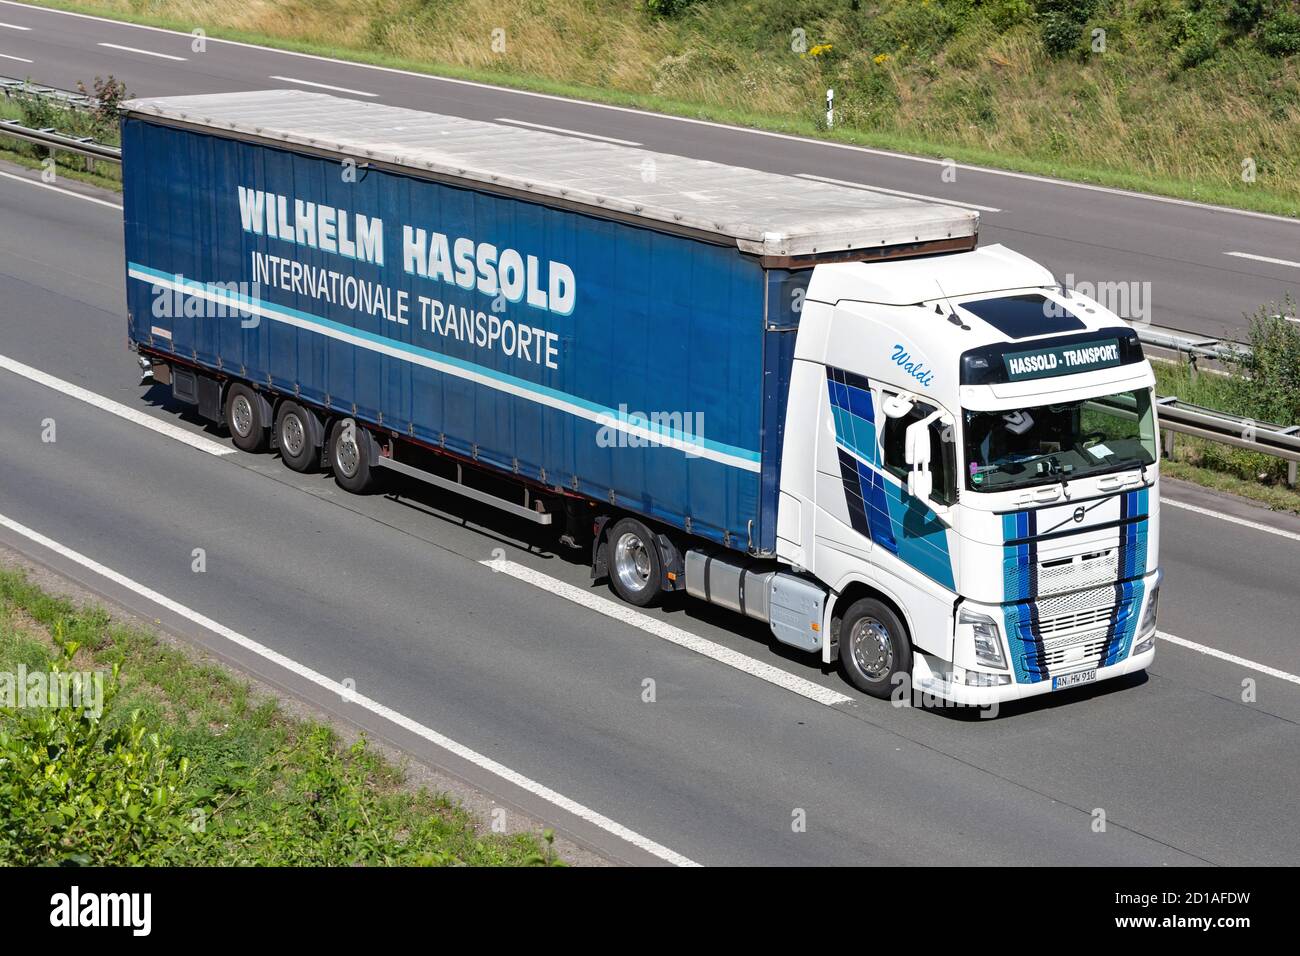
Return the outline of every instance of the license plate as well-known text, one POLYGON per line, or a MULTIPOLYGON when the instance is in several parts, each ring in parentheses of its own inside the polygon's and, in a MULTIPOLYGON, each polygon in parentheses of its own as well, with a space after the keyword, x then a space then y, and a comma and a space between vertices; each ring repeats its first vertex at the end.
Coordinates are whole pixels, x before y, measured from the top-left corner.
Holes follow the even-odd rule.
POLYGON ((1053 677, 1053 690, 1058 690, 1094 682, 1097 675, 1096 668, 1064 675, 1053 677))

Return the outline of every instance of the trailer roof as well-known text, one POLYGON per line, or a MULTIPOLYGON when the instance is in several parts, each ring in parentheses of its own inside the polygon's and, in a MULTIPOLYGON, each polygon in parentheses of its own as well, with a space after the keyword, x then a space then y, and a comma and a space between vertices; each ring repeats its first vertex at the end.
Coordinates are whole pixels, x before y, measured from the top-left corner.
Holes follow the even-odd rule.
POLYGON ((569 205, 648 220, 733 241, 743 251, 766 256, 806 256, 966 238, 975 239, 979 214, 969 210, 838 185, 503 124, 476 121, 298 90, 263 91, 135 99, 121 104, 121 111, 149 119, 209 129, 216 134, 283 144, 404 168, 427 176, 479 183, 489 189, 517 191, 569 205))

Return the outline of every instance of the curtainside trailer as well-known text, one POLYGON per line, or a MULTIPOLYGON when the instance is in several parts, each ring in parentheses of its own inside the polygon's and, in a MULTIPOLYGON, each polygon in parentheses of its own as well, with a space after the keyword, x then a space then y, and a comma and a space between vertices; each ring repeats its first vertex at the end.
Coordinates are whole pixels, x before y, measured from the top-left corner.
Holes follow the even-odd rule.
POLYGON ((343 489, 362 493, 396 472, 547 526, 566 544, 590 548, 593 574, 638 606, 678 590, 769 623, 776 639, 841 665, 850 682, 880 698, 922 690, 956 703, 991 704, 1143 669, 1152 658, 1158 585, 1156 412, 1151 371, 1132 330, 1094 301, 1060 288, 1047 270, 1001 246, 976 248, 978 214, 966 209, 526 129, 290 90, 133 100, 121 106, 128 333, 147 376, 228 429, 236 446, 251 452, 273 449, 294 470, 329 469, 343 489))

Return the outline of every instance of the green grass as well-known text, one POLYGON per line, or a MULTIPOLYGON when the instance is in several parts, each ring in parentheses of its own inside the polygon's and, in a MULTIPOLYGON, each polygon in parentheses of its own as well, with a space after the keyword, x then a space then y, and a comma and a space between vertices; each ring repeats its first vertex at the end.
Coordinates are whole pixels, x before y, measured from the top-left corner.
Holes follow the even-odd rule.
POLYGON ((1107 29, 1109 52, 1094 55, 1079 47, 1056 60, 1045 54, 1041 34, 1050 0, 891 0, 863 5, 844 0, 701 0, 671 20, 651 15, 640 0, 526 0, 504 7, 492 0, 446 4, 409 0, 277 0, 236 6, 209 0, 154 0, 146 7, 128 0, 53 0, 46 5, 189 32, 337 58, 903 152, 1287 215, 1300 213, 1300 58, 1265 54, 1259 34, 1231 25, 1225 3, 1199 2, 1216 38, 1201 60, 1188 54, 1205 15, 1181 0, 1094 1, 1087 21, 1107 29), (836 87, 840 118, 832 131, 824 128, 822 97, 827 86, 836 87), (790 51, 791 29, 805 30, 807 46, 831 45, 817 57, 790 51), (506 50, 492 53, 490 31, 498 23, 506 30, 506 50), (1256 181, 1242 182, 1242 162, 1255 163, 1256 181))
MULTIPOLYGON (((6 842, 7 813, 0 812, 0 864, 56 863, 69 858, 92 864, 147 862, 180 865, 443 865, 510 866, 556 862, 547 842, 529 836, 483 833, 480 822, 445 796, 408 789, 401 772, 360 742, 344 748, 329 727, 287 716, 273 700, 260 698, 246 683, 160 642, 153 634, 115 624, 100 607, 78 607, 39 588, 17 571, 0 567, 0 672, 14 673, 21 662, 29 670, 49 670, 57 655, 53 635, 77 643, 75 670, 120 667, 119 693, 103 716, 106 728, 128 724, 135 714, 175 767, 183 758, 189 767, 174 812, 184 824, 181 838, 162 846, 146 843, 131 857, 103 856, 103 849, 88 852, 74 842, 31 850, 36 859, 5 859, 5 847, 22 843, 19 838, 6 842)), ((0 737, 30 728, 17 710, 0 708, 0 737)), ((0 758, 0 794, 15 792, 14 768, 0 758)), ((71 785, 99 800, 90 782, 82 780, 71 785)), ((60 806, 77 806, 69 796, 60 806)))

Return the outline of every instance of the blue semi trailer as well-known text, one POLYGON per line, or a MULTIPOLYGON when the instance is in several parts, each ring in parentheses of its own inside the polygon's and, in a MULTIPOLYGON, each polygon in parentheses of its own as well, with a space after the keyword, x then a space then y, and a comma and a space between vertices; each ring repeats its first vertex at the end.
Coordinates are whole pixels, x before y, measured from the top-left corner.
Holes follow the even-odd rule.
POLYGON ((977 214, 969 210, 598 142, 296 91, 277 91, 135 100, 121 107, 129 339, 149 377, 227 428, 244 451, 275 450, 291 469, 330 469, 343 489, 364 493, 394 471, 555 529, 564 543, 591 548, 593 571, 635 605, 678 589, 769 623, 778 640, 842 663, 849 680, 881 697, 914 679, 944 698, 979 703, 1038 693, 1146 666, 1155 610, 1155 429, 1150 370, 1130 329, 1095 303, 1060 290, 1046 270, 1004 248, 976 249, 977 214), (1096 629, 1044 636, 1035 616, 1041 601, 1098 587, 1096 629), (1034 531, 1082 496, 1103 503, 1071 531, 1072 576, 1034 531), (1026 574, 1045 585, 1022 593, 1026 574))

